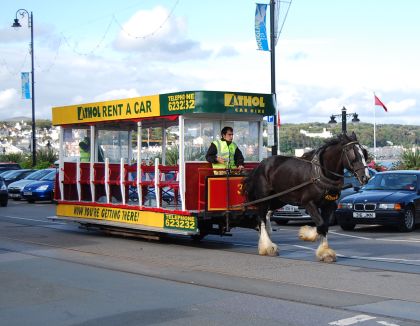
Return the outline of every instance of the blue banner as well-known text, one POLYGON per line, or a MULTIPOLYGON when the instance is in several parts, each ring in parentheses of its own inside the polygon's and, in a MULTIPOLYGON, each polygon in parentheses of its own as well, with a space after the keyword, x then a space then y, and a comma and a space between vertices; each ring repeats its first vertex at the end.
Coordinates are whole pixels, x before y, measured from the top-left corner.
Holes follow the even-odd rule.
POLYGON ((256 6, 255 19, 255 33, 258 49, 264 51, 269 51, 268 44, 266 28, 266 16, 267 4, 258 4, 257 2, 256 6))
POLYGON ((31 99, 30 89, 29 82, 29 72, 23 72, 21 73, 22 89, 22 99, 31 99))

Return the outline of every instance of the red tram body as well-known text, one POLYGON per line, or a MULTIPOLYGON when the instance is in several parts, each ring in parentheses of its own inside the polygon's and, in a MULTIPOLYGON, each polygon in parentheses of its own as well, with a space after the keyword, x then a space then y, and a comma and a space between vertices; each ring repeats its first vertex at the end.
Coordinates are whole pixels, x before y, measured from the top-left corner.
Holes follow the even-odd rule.
POLYGON ((165 233, 189 235, 200 238, 210 233, 225 234, 233 227, 247 224, 247 216, 254 214, 251 210, 245 210, 239 206, 245 201, 242 191, 243 175, 228 173, 223 175, 215 174, 211 165, 202 159, 209 143, 216 138, 222 126, 231 124, 236 131, 235 140, 245 153, 245 169, 253 169, 262 158, 262 119, 264 115, 273 115, 275 104, 271 94, 193 91, 141 97, 132 99, 93 103, 53 108, 53 124, 61 126, 60 143, 59 173, 56 182, 57 219, 75 222, 87 227, 133 232, 160 234, 165 233), (89 151, 82 153, 81 140, 88 140, 89 151), (156 134, 157 129, 162 137, 153 143, 149 137, 156 134), (169 156, 175 152, 176 160, 171 162, 169 156))

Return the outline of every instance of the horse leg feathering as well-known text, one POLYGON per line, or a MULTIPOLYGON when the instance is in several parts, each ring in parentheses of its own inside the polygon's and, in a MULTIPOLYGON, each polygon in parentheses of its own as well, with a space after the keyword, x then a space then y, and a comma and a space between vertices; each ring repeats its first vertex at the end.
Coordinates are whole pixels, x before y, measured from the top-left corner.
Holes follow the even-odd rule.
POLYGON ((299 230, 299 237, 301 240, 314 242, 315 241, 317 240, 319 236, 315 227, 310 227, 312 226, 304 225, 306 226, 302 226, 299 230))
POLYGON ((324 262, 329 263, 336 262, 336 254, 334 250, 330 248, 329 249, 327 238, 323 236, 321 236, 321 240, 319 245, 316 251, 316 256, 318 260, 324 262))
MULTIPOLYGON (((258 246, 258 250, 260 255, 276 256, 279 254, 278 247, 277 245, 272 242, 269 235, 267 231, 267 227, 264 221, 262 220, 261 219, 260 226, 260 236, 258 246)), ((270 211, 266 214, 271 216, 270 211)), ((269 217, 268 219, 268 223, 270 223, 269 217)))

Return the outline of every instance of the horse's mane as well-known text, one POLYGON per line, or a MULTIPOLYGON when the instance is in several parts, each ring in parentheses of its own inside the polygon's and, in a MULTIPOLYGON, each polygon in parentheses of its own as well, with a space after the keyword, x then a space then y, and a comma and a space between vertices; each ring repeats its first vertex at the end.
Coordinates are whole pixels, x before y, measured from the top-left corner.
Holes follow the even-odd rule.
POLYGON ((344 141, 347 142, 353 140, 357 140, 355 134, 353 133, 350 137, 346 134, 340 134, 336 137, 325 140, 323 145, 318 148, 305 153, 301 156, 301 158, 309 160, 311 160, 315 154, 322 152, 328 147, 334 145, 338 144, 344 141))

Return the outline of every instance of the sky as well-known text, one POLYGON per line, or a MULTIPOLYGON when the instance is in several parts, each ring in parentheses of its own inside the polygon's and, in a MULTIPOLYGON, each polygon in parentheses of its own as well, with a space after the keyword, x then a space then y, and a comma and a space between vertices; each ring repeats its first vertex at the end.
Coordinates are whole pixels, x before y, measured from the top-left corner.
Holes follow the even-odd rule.
MULTIPOLYGON (((35 115, 37 119, 51 119, 51 107, 188 90, 209 90, 266 93, 271 93, 270 64, 270 53, 257 50, 254 27, 255 1, 247 0, 121 0, 81 1, 14 0, 2 2, 0 17, 0 120, 20 116, 31 117, 31 100, 22 100, 20 72, 31 71, 30 38, 27 17, 19 17, 22 28, 15 29, 11 27, 17 11, 22 8, 33 13, 35 76, 35 115)), ((420 125, 419 105, 420 101, 420 44, 417 40, 420 29, 420 0, 387 1, 379 0, 292 0, 287 14, 289 0, 280 2, 280 21, 283 25, 275 51, 277 101, 282 123, 328 122, 331 114, 340 114, 343 106, 351 113, 357 113, 361 122, 384 124, 420 125), (374 106, 374 92, 388 108, 387 113, 379 106, 374 106)))

